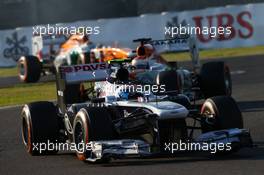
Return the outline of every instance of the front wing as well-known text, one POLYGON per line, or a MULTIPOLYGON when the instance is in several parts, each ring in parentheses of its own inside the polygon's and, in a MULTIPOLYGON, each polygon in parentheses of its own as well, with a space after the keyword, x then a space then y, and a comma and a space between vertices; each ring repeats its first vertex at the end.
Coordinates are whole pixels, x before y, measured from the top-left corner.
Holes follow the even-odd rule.
MULTIPOLYGON (((124 140, 99 141, 90 142, 91 148, 87 155, 87 161, 94 162, 107 158, 117 158, 115 159, 124 158, 132 158, 145 157, 155 154, 151 152, 151 148, 149 144, 141 140, 124 139, 124 140)), ((196 139, 192 142, 198 144, 202 144, 206 143, 211 144, 223 143, 224 144, 229 143, 233 145, 235 144, 238 149, 245 147, 251 147, 253 143, 250 134, 248 130, 235 128, 233 129, 221 130, 217 131, 213 131, 202 134, 196 139)), ((201 149, 196 151, 202 151, 201 149)))

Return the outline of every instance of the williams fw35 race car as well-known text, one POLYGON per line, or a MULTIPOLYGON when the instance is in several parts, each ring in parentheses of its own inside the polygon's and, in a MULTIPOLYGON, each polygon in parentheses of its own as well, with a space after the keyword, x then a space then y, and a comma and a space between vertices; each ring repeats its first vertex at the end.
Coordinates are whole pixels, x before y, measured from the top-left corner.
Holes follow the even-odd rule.
POLYGON ((200 73, 192 73, 187 70, 176 71, 172 64, 170 69, 158 69, 152 85, 158 85, 158 87, 149 91, 145 90, 135 91, 122 87, 126 85, 146 85, 140 77, 129 78, 130 72, 138 68, 133 67, 130 71, 125 65, 128 63, 95 63, 60 67, 56 76, 57 92, 57 105, 50 102, 36 102, 25 105, 22 111, 22 136, 27 152, 32 155, 54 154, 62 149, 60 145, 66 144, 71 146, 80 160, 92 162, 106 162, 112 159, 116 159, 136 157, 146 157, 164 154, 169 156, 179 151, 212 151, 208 148, 214 149, 213 153, 220 154, 226 154, 235 152, 244 147, 252 147, 252 141, 249 131, 243 128, 243 122, 241 113, 235 101, 231 96, 230 82, 231 78, 224 63, 220 62, 202 65, 200 73), (115 86, 114 93, 107 93, 105 88, 98 89, 84 89, 85 82, 109 83, 115 86), (196 95, 189 95, 192 90, 194 94, 198 93, 200 97, 207 98, 202 105, 195 103, 196 95), (190 88, 184 90, 184 84, 181 80, 190 83, 190 88), (194 136, 194 130, 200 131, 200 136, 194 136), (187 124, 186 119, 193 120, 193 124, 187 124), (189 145, 185 149, 181 149, 182 144, 189 145), (159 88, 163 85, 165 89, 159 88))

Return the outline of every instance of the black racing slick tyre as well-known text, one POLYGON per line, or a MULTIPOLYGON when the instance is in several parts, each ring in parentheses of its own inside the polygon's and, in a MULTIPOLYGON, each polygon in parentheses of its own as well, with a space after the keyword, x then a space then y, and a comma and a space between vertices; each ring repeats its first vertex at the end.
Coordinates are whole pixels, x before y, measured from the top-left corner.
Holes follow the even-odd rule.
POLYGON ((161 85, 165 87, 166 92, 172 91, 176 91, 175 93, 177 94, 177 90, 178 92, 181 88, 181 83, 180 78, 176 71, 172 70, 168 70, 170 71, 163 71, 158 74, 156 78, 156 84, 160 85, 161 87, 161 85))
POLYGON ((57 115, 57 110, 54 104, 50 102, 36 102, 25 105, 22 110, 22 139, 28 153, 32 155, 36 155, 51 154, 57 153, 58 149, 56 149, 56 144, 59 138, 59 119, 57 115))
POLYGON ((232 83, 231 76, 229 68, 224 62, 220 61, 216 62, 210 62, 203 64, 200 74, 200 85, 203 95, 204 93, 205 98, 209 98, 209 97, 225 95, 227 96, 231 96, 232 92, 232 83))
POLYGON ((176 120, 160 120, 158 124, 159 128, 160 144, 160 149, 161 153, 168 153, 166 149, 166 145, 168 145, 172 143, 178 143, 181 141, 186 141, 188 133, 186 128, 187 128, 185 119, 178 119, 176 120))
POLYGON ((41 63, 37 57, 33 56, 22 56, 18 61, 18 73, 20 81, 27 83, 32 83, 36 82, 40 79, 42 68, 42 67, 41 63))
MULTIPOLYGON (((76 146, 81 145, 83 145, 82 149, 77 150, 76 154, 77 154, 78 159, 84 161, 88 158, 90 152, 91 151, 86 149, 88 144, 92 141, 105 140, 109 140, 113 139, 115 135, 114 128, 113 126, 111 117, 106 108, 100 107, 89 107, 85 108, 82 108, 77 114, 74 120, 73 129, 73 139, 76 146)), ((80 149, 82 147, 80 146, 79 146, 80 149)), ((105 160, 100 160, 103 161, 107 161, 105 160)))
MULTIPOLYGON (((204 132, 208 132, 216 130, 230 129, 235 128, 239 128, 239 129, 243 128, 243 122, 242 115, 235 101, 232 97, 226 96, 218 96, 207 99, 204 103, 201 110, 201 113, 203 117, 201 121, 201 125, 203 133, 204 132)), ((238 151, 240 148, 240 146, 239 142, 234 142, 230 143, 226 143, 229 144, 230 148, 225 150, 217 150, 215 153, 216 156, 222 156, 226 155, 231 154, 238 151)))
POLYGON ((243 128, 243 121, 241 112, 238 107, 235 101, 232 97, 226 96, 218 96, 207 99, 202 106, 201 111, 201 115, 203 116, 201 121, 202 131, 205 132, 217 130, 236 128, 243 128))

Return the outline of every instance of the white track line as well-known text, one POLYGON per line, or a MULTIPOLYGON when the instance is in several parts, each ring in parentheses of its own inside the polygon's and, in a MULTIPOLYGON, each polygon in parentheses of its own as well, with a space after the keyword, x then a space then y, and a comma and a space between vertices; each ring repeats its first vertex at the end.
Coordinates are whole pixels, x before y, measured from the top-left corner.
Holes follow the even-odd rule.
POLYGON ((24 105, 14 105, 10 106, 6 106, 0 107, 0 110, 10 109, 15 108, 22 107, 24 105))

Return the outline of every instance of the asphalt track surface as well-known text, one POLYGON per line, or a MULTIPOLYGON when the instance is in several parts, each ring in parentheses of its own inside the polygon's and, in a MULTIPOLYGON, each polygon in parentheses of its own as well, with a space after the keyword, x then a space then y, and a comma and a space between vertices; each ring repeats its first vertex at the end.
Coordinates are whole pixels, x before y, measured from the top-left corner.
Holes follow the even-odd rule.
POLYGON ((257 174, 264 174, 264 83, 264 56, 253 56, 249 57, 234 58, 226 60, 233 72, 233 96, 237 101, 243 113, 244 127, 250 129, 254 141, 257 146, 253 148, 246 148, 231 156, 216 158, 207 154, 180 154, 173 158, 134 159, 124 160, 116 160, 108 164, 102 164, 98 165, 80 162, 73 153, 61 153, 51 156, 38 156, 32 157, 27 154, 22 143, 20 132, 20 120, 19 115, 22 107, 1 109, 0 112, 0 175, 13 174, 36 174, 40 175, 55 174, 94 174, 113 175, 146 174, 156 175, 193 174, 197 175, 202 174, 214 175, 231 174, 233 175, 238 174, 252 175, 257 174))
MULTIPOLYGON (((10 87, 16 85, 18 85, 24 83, 20 81, 18 77, 1 77, 0 80, 0 88, 10 87)), ((55 76, 53 75, 48 75, 46 76, 42 76, 39 81, 40 82, 49 82, 54 80, 55 78, 55 76)))

